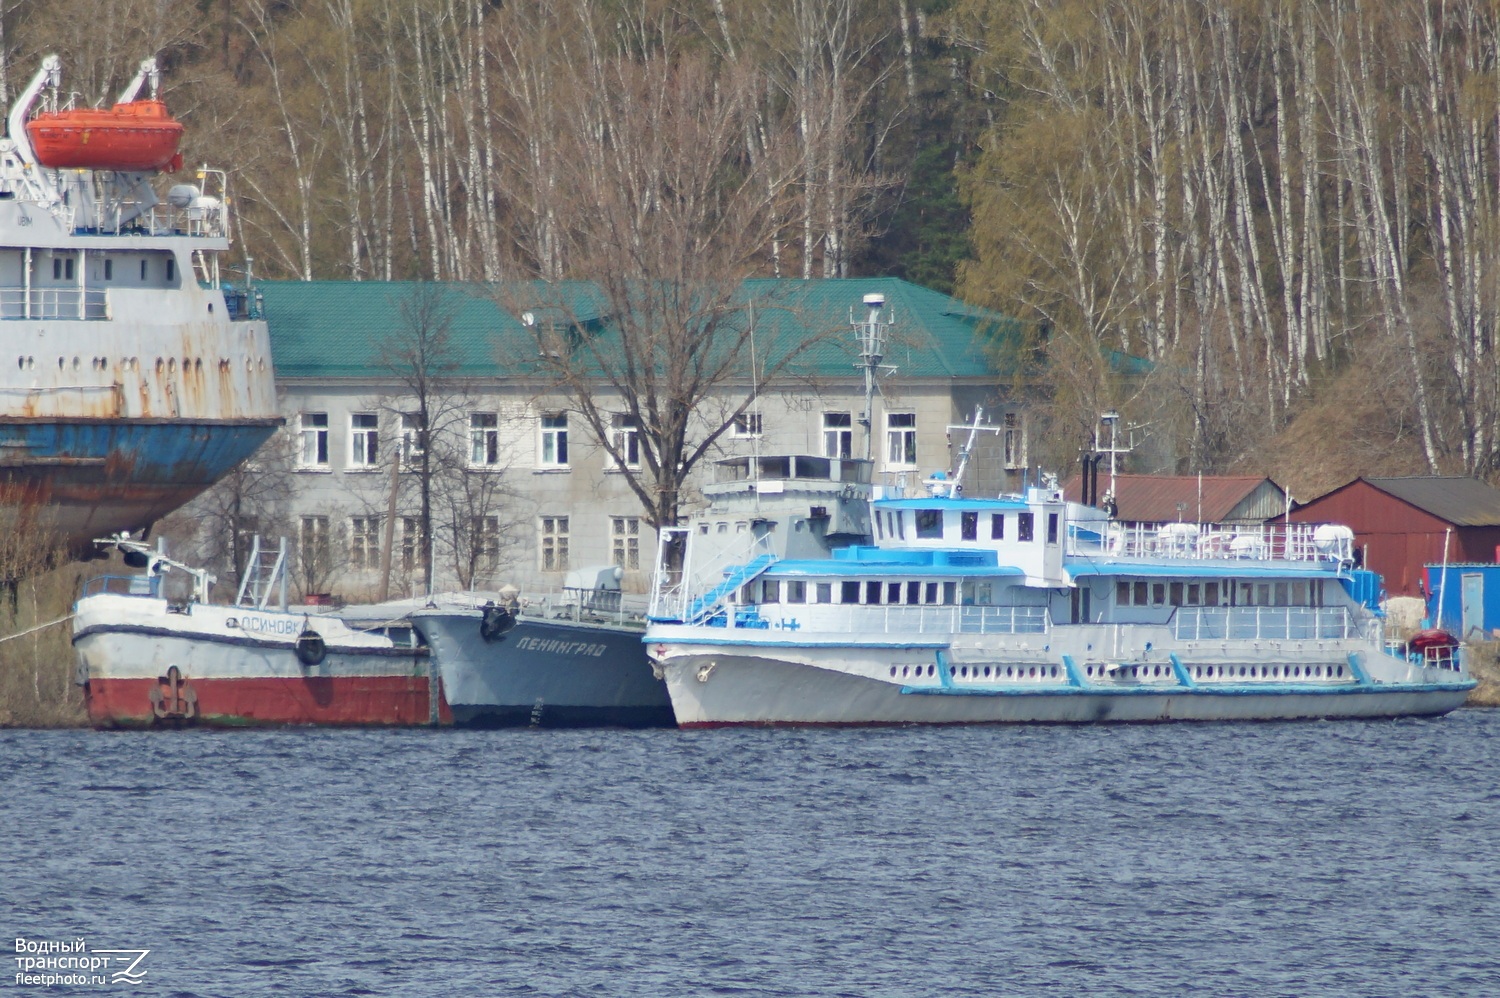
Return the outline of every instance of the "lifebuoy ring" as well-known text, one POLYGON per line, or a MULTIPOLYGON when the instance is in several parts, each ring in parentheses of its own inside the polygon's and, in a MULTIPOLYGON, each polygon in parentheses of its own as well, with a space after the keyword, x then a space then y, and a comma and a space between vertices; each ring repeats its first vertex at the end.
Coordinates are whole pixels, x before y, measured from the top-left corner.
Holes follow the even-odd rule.
POLYGON ((480 635, 487 642, 492 642, 513 628, 515 624, 515 619, 512 613, 505 607, 491 603, 484 607, 480 623, 480 635))
POLYGON ((305 666, 313 666, 322 662, 326 656, 326 645, 322 636, 310 628, 306 628, 299 635, 295 644, 295 653, 299 661, 305 666))

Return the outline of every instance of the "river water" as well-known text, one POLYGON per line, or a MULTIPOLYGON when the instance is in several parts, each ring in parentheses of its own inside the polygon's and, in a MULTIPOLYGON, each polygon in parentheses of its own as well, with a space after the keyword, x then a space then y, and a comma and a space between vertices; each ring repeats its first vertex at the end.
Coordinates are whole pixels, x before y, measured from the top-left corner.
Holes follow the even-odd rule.
POLYGON ((103 983, 4 983, 14 994, 329 995, 885 996, 1024 995, 1491 995, 1500 993, 1496 848, 1500 841, 1500 711, 1462 710, 1442 720, 961 729, 633 731, 0 731, 5 950, 55 943, 98 949, 146 949, 140 987, 103 983))

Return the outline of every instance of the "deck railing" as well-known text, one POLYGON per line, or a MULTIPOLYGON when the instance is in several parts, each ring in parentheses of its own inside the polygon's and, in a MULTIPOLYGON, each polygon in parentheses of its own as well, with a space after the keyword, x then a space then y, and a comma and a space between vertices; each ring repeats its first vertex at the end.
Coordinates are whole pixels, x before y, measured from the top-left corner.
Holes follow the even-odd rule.
POLYGON ((1359 632, 1357 624, 1345 607, 1263 607, 1177 608, 1172 619, 1174 636, 1179 640, 1332 640, 1356 637, 1359 632))
POLYGON ((0 319, 91 320, 103 320, 108 318, 107 289, 48 288, 34 287, 28 288, 0 288, 0 319))
POLYGON ((878 634, 889 635, 1002 634, 1045 633, 1049 628, 1049 618, 1045 606, 1021 606, 934 605, 930 606, 830 604, 769 604, 730 605, 708 622, 709 626, 761 629, 774 628, 797 631, 859 635, 878 634))
POLYGON ((1172 523, 1167 524, 1112 522, 1069 524, 1067 543, 1068 555, 1119 558, 1165 558, 1195 560, 1227 559, 1240 560, 1346 561, 1352 559, 1352 537, 1318 537, 1318 524, 1239 525, 1172 523))

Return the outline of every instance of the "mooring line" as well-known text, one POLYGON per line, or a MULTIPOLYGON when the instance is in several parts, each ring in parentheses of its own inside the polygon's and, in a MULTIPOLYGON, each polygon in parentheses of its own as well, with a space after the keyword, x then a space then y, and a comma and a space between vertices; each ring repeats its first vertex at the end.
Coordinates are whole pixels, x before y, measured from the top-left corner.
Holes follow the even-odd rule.
POLYGON ((32 627, 12 635, 0 637, 0 643, 25 636, 34 632, 66 622, 72 619, 74 615, 70 613, 64 617, 41 624, 32 627))

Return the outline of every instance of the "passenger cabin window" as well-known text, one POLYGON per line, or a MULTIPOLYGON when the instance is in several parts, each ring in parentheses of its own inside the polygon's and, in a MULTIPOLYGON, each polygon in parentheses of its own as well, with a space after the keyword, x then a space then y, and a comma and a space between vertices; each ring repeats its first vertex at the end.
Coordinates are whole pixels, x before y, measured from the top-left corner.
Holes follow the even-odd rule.
POLYGON ((858 604, 860 601, 860 584, 858 581, 846 580, 841 583, 841 591, 840 602, 844 604, 858 604))
POLYGON ((818 583, 816 586, 816 599, 818 603, 825 604, 832 603, 832 583, 818 583))
POLYGON ((1030 512, 1022 512, 1017 515, 1017 540, 1021 542, 1028 542, 1033 540, 1034 524, 1034 514, 1030 512))
POLYGON ((806 602, 806 583, 803 581, 787 581, 787 587, 786 600, 788 603, 799 604, 806 602))
POLYGON ((916 529, 918 538, 938 539, 942 538, 942 514, 940 510, 932 509, 918 509, 916 513, 916 529))
POLYGON ((866 582, 865 591, 865 602, 872 605, 878 605, 881 601, 881 593, 882 587, 880 582, 871 580, 866 582))
POLYGON ((169 283, 175 280, 175 259, 169 256, 165 262, 165 280, 169 283))

